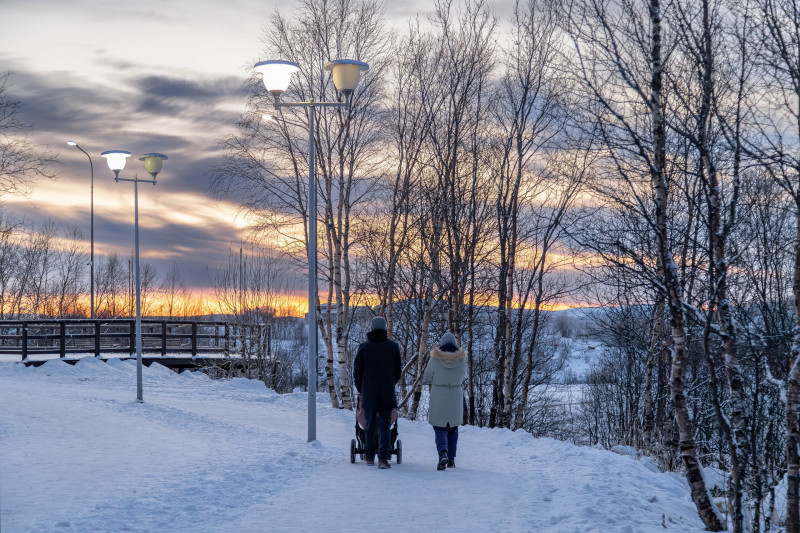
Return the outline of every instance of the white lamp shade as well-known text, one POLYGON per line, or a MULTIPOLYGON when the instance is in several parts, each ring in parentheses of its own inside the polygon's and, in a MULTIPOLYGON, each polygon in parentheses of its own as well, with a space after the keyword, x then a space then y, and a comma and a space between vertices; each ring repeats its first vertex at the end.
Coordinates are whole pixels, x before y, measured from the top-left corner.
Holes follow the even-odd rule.
POLYGON ((333 83, 337 90, 345 94, 352 93, 357 87, 359 83, 361 72, 369 69, 369 64, 360 61, 347 59, 338 59, 330 62, 325 65, 325 69, 332 72, 333 83))
POLYGON ((280 94, 287 90, 290 83, 292 74, 299 70, 299 65, 293 62, 281 60, 271 60, 260 62, 253 66, 255 71, 262 73, 262 80, 267 90, 275 96, 280 96, 280 94))
POLYGON ((131 156, 131 152, 120 150, 109 150, 101 153, 102 157, 106 158, 109 168, 113 171, 117 172, 122 170, 125 166, 127 158, 131 156))
POLYGON ((146 170, 154 177, 161 171, 163 164, 163 160, 169 159, 166 155, 158 153, 149 153, 143 155, 138 159, 144 161, 146 170))

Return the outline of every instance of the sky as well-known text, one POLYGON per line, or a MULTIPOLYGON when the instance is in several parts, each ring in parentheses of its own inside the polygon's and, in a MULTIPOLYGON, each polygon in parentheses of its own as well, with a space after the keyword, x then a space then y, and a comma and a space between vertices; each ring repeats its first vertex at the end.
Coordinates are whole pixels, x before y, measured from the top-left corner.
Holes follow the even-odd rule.
MULTIPOLYGON (((94 168, 94 235, 96 256, 117 253, 126 257, 133 251, 134 185, 115 181, 100 152, 116 148, 133 153, 120 177, 148 177, 138 156, 152 151, 168 155, 156 186, 139 184, 139 212, 141 261, 154 263, 163 276, 175 260, 189 287, 201 290, 210 286, 209 273, 223 265, 231 248, 247 237, 247 224, 232 201, 214 199, 209 192, 209 168, 223 156, 217 141, 236 131, 236 122, 245 105, 243 85, 254 63, 265 58, 260 56, 264 28, 274 10, 291 15, 296 2, 273 0, 145 0, 126 3, 82 0, 1 0, 0 5, 0 72, 13 71, 9 93, 24 104, 20 119, 31 125, 33 141, 56 152, 63 164, 55 167, 59 179, 38 181, 28 197, 3 197, 3 209, 34 224, 48 219, 81 229, 88 242, 90 233, 90 166, 85 155, 65 142, 72 139, 92 157, 94 168)), ((425 17, 433 3, 423 0, 385 3, 389 25, 402 29, 413 16, 425 17)), ((494 7, 501 17, 509 11, 510 1, 498 1, 494 7)))

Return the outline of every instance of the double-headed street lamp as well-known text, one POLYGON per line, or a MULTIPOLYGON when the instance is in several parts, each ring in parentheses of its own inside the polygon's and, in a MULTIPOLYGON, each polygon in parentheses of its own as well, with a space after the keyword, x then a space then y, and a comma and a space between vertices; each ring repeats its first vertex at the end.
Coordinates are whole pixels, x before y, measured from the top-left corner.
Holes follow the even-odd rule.
POLYGON ((139 234, 138 215, 138 182, 156 184, 156 177, 162 168, 163 160, 167 160, 167 156, 159 153, 150 153, 143 155, 138 159, 144 161, 147 172, 152 176, 152 180, 139 179, 137 175, 132 178, 119 178, 119 172, 125 167, 126 159, 131 156, 131 152, 120 150, 109 150, 100 154, 107 159, 108 166, 115 174, 115 181, 129 181, 134 183, 135 199, 135 279, 136 297, 135 336, 137 360, 137 402, 143 402, 142 383, 142 344, 141 321, 140 292, 139 234))
POLYGON ((335 107, 349 109, 352 95, 360 80, 361 72, 369 69, 369 64, 351 59, 339 59, 328 62, 324 68, 332 73, 334 87, 345 96, 345 102, 317 102, 313 98, 306 102, 280 102, 280 96, 288 89, 292 75, 300 69, 298 63, 282 60, 274 60, 258 62, 253 69, 261 73, 264 85, 274 98, 273 104, 276 110, 282 107, 306 107, 310 109, 308 127, 309 137, 308 257, 309 269, 308 304, 308 442, 316 441, 316 401, 317 359, 316 274, 317 270, 316 251, 316 199, 315 168, 315 108, 320 107, 335 107))
MULTIPOLYGON (((93 163, 91 158, 88 153, 84 150, 73 140, 67 140, 67 144, 75 147, 86 155, 90 163, 90 176, 91 182, 90 191, 90 239, 91 243, 90 258, 90 293, 91 319, 95 319, 95 306, 94 297, 95 293, 94 288, 94 234, 93 211, 93 163)), ((97 352, 95 355, 99 355, 97 352)))

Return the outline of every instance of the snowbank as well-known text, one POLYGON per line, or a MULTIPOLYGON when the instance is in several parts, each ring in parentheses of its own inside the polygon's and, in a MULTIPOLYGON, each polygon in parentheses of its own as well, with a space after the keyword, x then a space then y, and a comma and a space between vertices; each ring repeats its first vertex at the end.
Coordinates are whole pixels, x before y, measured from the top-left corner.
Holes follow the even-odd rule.
POLYGON ((703 531, 683 479, 675 475, 658 473, 630 457, 505 430, 461 427, 457 469, 435 471, 436 455, 431 427, 423 422, 399 421, 404 462, 385 472, 349 461, 349 443, 353 435, 353 413, 331 409, 319 394, 317 442, 306 443, 306 394, 277 395, 259 383, 242 379, 218 382, 198 373, 176 374, 158 364, 144 370, 144 404, 135 403, 135 361, 87 359, 73 366, 55 360, 33 369, 14 363, 0 363, 0 529, 6 533, 37 531, 352 531, 376 526, 388 531, 684 532, 703 531))

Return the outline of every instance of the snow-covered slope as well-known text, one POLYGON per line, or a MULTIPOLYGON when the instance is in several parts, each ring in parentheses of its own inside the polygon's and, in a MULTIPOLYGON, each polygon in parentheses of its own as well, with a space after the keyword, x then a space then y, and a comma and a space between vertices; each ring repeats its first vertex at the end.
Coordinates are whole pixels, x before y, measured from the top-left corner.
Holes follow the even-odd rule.
POLYGON ((56 360, 34 369, 10 363, 0 363, 0 528, 4 533, 62 531, 321 531, 450 531, 623 532, 702 531, 702 527, 681 477, 655 472, 634 459, 603 450, 578 447, 548 439, 533 439, 529 434, 469 427, 461 428, 457 468, 437 472, 432 429, 424 422, 399 421, 399 431, 403 446, 403 463, 387 471, 349 461, 349 443, 353 435, 353 413, 330 409, 320 396, 317 442, 306 443, 306 394, 277 395, 256 382, 244 380, 214 381, 197 372, 178 375, 157 364, 144 372, 144 404, 135 403, 135 362, 112 360, 107 364, 89 357, 73 367, 56 360))

